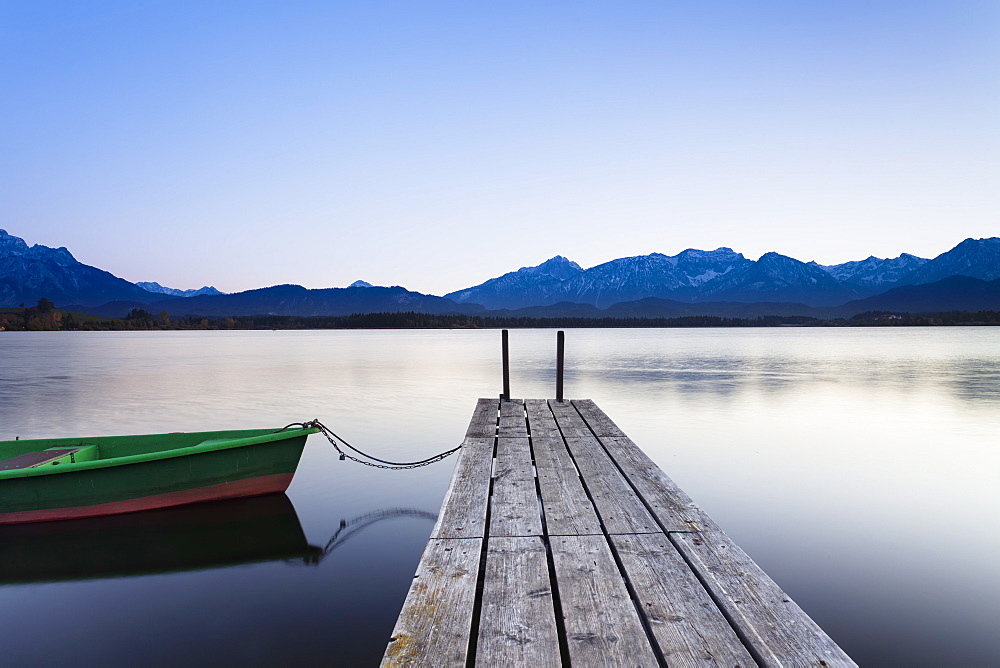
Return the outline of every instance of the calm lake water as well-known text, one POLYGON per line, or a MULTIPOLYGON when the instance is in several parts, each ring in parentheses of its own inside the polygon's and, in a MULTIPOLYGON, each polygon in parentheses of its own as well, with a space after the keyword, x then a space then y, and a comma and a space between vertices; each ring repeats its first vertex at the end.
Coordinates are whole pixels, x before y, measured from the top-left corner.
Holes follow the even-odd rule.
MULTIPOLYGON (((1000 652, 1000 530, 1000 328, 931 328, 923 329, 773 329, 567 330, 566 396, 593 399, 676 481, 860 664, 877 666, 995 666, 1000 652)), ((0 665, 377 665, 449 482, 455 459, 413 471, 385 471, 340 461, 324 439, 312 435, 287 496, 88 521, 0 527, 0 665)), ((478 396, 498 396, 500 334, 496 331, 4 333, 0 336, 0 439, 146 433, 275 426, 318 417, 355 445, 388 459, 418 459, 459 444, 478 396)), ((553 396, 555 331, 515 330, 510 332, 514 397, 553 396)))

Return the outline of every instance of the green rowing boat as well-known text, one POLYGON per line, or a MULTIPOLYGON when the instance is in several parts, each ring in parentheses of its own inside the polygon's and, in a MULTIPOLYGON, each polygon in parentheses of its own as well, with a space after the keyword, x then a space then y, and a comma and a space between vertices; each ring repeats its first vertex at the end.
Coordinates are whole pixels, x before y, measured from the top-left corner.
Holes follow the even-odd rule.
POLYGON ((308 436, 320 429, 307 425, 278 431, 267 429, 81 438, 0 441, 0 524, 8 524, 100 516, 218 500, 284 492, 290 484, 308 436))

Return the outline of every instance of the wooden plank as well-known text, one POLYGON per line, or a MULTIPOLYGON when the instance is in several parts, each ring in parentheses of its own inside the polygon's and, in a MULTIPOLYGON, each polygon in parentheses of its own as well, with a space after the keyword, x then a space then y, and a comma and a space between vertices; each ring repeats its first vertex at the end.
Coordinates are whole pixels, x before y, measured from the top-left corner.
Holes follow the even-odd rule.
POLYGON ((431 538, 449 538, 484 537, 494 443, 494 438, 466 438, 460 451, 450 485, 445 495, 439 517, 431 534, 431 538))
POLYGON ((685 531, 718 530, 718 526, 705 511, 692 501, 690 497, 682 490, 629 438, 603 437, 601 441, 609 455, 617 464, 658 519, 666 532, 685 531))
POLYGON ((591 400, 574 400, 573 404, 593 430, 601 435, 599 439, 608 453, 644 500, 666 531, 685 531, 718 530, 718 525, 645 454, 632 440, 625 436, 609 417, 591 400))
POLYGON ((548 404, 562 432, 566 437, 566 443, 608 534, 659 532, 659 527, 609 457, 582 417, 570 402, 561 403, 549 400, 548 404))
POLYGON ((507 401, 501 401, 499 405, 500 417, 509 417, 514 416, 523 418, 524 414, 524 399, 510 399, 507 401))
POLYGON ((479 398, 473 416, 466 433, 466 437, 475 438, 492 437, 496 435, 497 415, 500 399, 479 398))
POLYGON ((531 438, 547 533, 551 535, 588 535, 601 534, 602 530, 594 509, 583 487, 582 483, 562 438, 531 438))
POLYGON ((457 540, 448 539, 444 540, 431 539, 426 547, 382 660, 381 666, 406 666, 445 665, 464 666, 467 660, 482 543, 481 539, 457 540))
POLYGON ((525 406, 530 434, 533 438, 561 438, 561 433, 546 400, 542 399, 529 399, 525 401, 525 406))
POLYGON ((568 438, 566 442, 606 532, 610 534, 629 533, 657 533, 661 529, 608 456, 595 437, 586 438, 568 438))
POLYGON ((490 504, 489 536, 537 536, 542 534, 542 523, 528 438, 512 438, 500 437, 497 442, 496 461, 493 483, 493 494, 490 504))
POLYGON ((587 424, 572 404, 568 401, 560 403, 553 400, 549 400, 548 404, 564 437, 568 439, 571 438, 589 438, 593 435, 587 424))
POLYGON ((525 414, 523 400, 513 399, 509 401, 500 403, 500 414, 498 432, 499 436, 505 436, 523 438, 527 438, 528 434, 525 414))
POLYGON ((857 666, 836 643, 741 549, 722 531, 671 534, 671 539, 702 579, 710 593, 762 666, 857 666))
POLYGON ((505 417, 501 417, 499 423, 498 432, 499 436, 513 437, 518 438, 528 438, 528 433, 524 415, 515 417, 511 416, 505 417))
POLYGON ((611 419, 603 410, 599 408, 593 400, 584 399, 582 400, 574 400, 570 403, 575 407, 585 420, 592 431, 599 437, 607 436, 612 437, 624 437, 626 435, 611 419))
POLYGON ((523 413, 523 405, 519 404, 516 406, 522 411, 520 415, 502 415, 499 419, 498 432, 498 436, 513 438, 528 438, 529 436, 527 429, 526 419, 523 413))
POLYGON ((34 451, 26 453, 1 461, 0 462, 0 471, 12 470, 26 468, 35 468, 49 463, 73 453, 79 452, 80 448, 70 448, 68 449, 50 449, 42 451, 34 451))
POLYGON ((550 539, 560 601, 571 664, 585 666, 654 666, 658 664, 637 612, 615 563, 604 536, 559 536, 550 539))
POLYGON ((702 666, 754 666, 754 661, 731 626, 667 536, 662 534, 618 535, 610 538, 616 550, 656 641, 667 665, 702 666))
POLYGON ((488 541, 484 586, 475 663, 479 666, 561 666, 559 644, 545 546, 540 537, 495 538, 491 536, 488 541))

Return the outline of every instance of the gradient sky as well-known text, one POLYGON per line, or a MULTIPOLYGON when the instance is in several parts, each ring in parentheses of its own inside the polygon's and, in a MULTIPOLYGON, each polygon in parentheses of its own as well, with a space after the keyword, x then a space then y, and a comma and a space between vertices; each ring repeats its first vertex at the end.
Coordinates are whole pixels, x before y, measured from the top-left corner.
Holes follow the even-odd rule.
POLYGON ((967 237, 1000 236, 1000 1, 788 1, 782 2, 633 0, 556 2, 326 1, 241 2, 0 0, 0 227, 30 243, 68 247, 78 259, 129 279, 186 288, 210 284, 228 292, 288 282, 313 287, 345 286, 356 279, 441 295, 561 253, 587 267, 621 256, 729 246, 754 260, 768 250, 826 264, 906 252, 932 258, 967 237))

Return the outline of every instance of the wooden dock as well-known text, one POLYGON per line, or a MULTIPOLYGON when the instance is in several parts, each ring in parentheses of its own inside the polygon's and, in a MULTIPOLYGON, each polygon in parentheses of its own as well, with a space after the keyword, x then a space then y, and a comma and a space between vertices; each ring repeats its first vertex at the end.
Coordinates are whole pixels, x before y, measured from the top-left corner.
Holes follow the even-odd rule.
POLYGON ((771 579, 590 400, 568 401, 479 399, 448 492, 385 653, 382 666, 560 666, 852 666, 856 665, 771 579))

